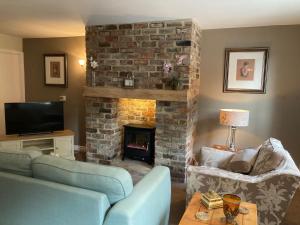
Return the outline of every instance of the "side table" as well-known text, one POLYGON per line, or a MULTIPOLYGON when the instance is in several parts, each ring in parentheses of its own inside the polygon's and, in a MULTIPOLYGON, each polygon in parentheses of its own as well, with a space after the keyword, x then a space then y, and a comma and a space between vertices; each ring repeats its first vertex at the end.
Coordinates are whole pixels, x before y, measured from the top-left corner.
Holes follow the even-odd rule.
MULTIPOLYGON (((225 217, 223 212, 223 208, 213 209, 209 210, 204 206, 202 205, 200 201, 201 197, 201 193, 197 192, 193 195, 193 196, 179 224, 180 225, 208 225, 206 224, 215 225, 225 225, 225 217), (195 216, 198 211, 208 212, 209 214, 209 220, 207 221, 202 221, 198 220, 195 216)), ((257 225, 257 209, 256 204, 254 204, 246 202, 241 202, 241 207, 246 207, 249 211, 249 213, 245 215, 241 214, 240 214, 236 217, 236 221, 238 225, 257 225)))

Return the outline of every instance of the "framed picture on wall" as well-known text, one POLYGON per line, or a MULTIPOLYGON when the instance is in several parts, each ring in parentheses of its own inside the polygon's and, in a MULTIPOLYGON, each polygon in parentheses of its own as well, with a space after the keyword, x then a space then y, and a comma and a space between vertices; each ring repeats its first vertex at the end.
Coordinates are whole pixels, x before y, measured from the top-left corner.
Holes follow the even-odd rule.
POLYGON ((266 93, 266 78, 269 48, 226 48, 225 51, 225 60, 224 75, 223 92, 234 92, 257 93, 266 93))
POLYGON ((45 81, 45 85, 54 86, 67 87, 67 58, 66 54, 45 54, 44 57, 44 61, 45 75, 44 79, 45 81))

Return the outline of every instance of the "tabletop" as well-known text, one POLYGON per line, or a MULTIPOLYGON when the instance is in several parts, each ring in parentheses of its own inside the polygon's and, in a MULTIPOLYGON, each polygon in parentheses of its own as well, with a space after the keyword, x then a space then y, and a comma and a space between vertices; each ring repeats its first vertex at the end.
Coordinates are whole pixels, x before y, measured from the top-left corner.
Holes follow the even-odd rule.
MULTIPOLYGON (((201 193, 197 192, 196 192, 192 198, 179 224, 180 225, 208 225, 206 224, 215 225, 225 225, 225 217, 223 212, 223 208, 213 209, 209 210, 203 205, 202 205, 200 201, 201 197, 201 193), (209 220, 205 221, 201 221, 196 218, 195 216, 198 211, 204 212, 208 212, 209 216, 209 220)), ((235 219, 238 225, 257 225, 257 209, 256 204, 254 204, 246 202, 241 202, 241 207, 246 207, 249 211, 249 213, 244 215, 243 214, 239 214, 235 219)))

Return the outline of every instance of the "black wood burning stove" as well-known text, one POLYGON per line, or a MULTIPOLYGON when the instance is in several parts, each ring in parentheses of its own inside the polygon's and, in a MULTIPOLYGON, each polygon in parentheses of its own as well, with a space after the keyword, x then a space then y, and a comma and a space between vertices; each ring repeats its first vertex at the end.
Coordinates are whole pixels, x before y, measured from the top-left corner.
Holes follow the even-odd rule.
POLYGON ((155 141, 155 127, 150 126, 146 125, 132 124, 126 124, 128 125, 124 125, 124 132, 123 161, 125 157, 126 157, 147 162, 148 164, 152 164, 154 163, 155 141))

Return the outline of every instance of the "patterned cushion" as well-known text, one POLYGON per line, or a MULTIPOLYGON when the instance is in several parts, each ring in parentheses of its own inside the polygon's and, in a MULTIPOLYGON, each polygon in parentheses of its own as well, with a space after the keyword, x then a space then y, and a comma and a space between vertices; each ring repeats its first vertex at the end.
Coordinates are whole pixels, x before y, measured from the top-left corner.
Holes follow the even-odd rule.
POLYGON ((258 175, 266 173, 275 169, 279 166, 284 158, 284 151, 285 151, 280 141, 274 138, 269 138, 271 139, 266 140, 259 150, 258 156, 250 175, 258 175))
POLYGON ((227 165, 231 159, 234 155, 234 153, 232 152, 221 150, 220 150, 213 148, 206 147, 202 147, 200 153, 200 165, 204 166, 208 166, 213 167, 224 169, 228 166, 227 165))
POLYGON ((233 172, 240 173, 249 174, 254 164, 258 154, 258 149, 252 149, 248 148, 250 149, 245 149, 237 152, 230 161, 228 165, 227 169, 233 172))

